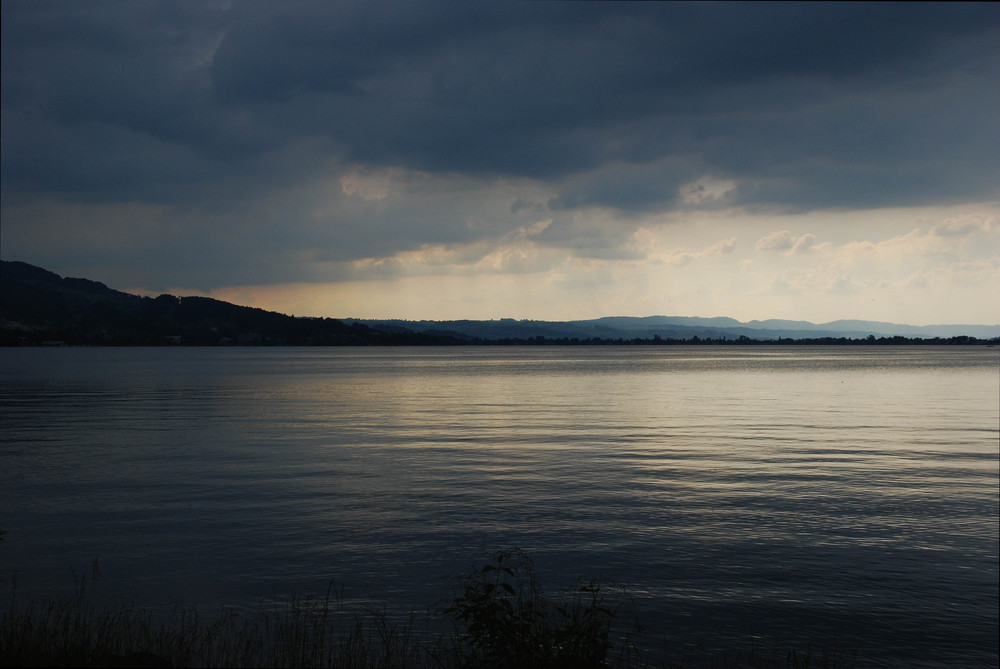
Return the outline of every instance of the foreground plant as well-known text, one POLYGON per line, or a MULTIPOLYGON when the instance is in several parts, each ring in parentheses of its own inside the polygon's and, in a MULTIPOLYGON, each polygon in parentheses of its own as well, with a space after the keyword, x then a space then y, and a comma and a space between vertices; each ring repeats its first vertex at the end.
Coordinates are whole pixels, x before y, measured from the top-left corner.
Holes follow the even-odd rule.
POLYGON ((565 601, 554 601, 546 597, 540 588, 531 558, 521 549, 513 547, 498 552, 490 563, 477 570, 465 579, 461 592, 443 612, 453 620, 456 626, 457 651, 462 666, 483 667, 604 667, 612 647, 611 626, 617 613, 596 579, 576 586, 565 601))

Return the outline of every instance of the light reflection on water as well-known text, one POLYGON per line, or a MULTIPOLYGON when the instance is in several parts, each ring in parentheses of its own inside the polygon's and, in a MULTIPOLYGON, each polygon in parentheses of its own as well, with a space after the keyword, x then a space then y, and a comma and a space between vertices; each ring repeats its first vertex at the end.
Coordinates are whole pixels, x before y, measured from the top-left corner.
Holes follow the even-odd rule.
POLYGON ((420 610, 447 595, 453 580, 488 551, 514 544, 530 550, 545 580, 559 586, 600 574, 629 589, 647 631, 681 642, 742 643, 752 631, 815 647, 836 637, 859 644, 863 656, 892 663, 997 664, 999 367, 996 348, 579 347, 575 348, 321 349, 60 349, 0 351, 0 523, 9 533, 0 548, 0 575, 17 570, 22 594, 71 587, 70 573, 100 556, 104 589, 152 606, 172 601, 252 607, 277 593, 323 593, 331 578, 344 586, 346 598, 420 610))

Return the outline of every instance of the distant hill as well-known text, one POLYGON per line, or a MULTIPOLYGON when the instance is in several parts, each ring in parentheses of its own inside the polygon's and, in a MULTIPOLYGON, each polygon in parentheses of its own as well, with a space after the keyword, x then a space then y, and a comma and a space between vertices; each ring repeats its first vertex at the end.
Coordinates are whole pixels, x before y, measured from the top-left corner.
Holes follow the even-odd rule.
POLYGON ((340 345, 439 344, 455 343, 450 338, 409 332, 391 333, 375 330, 363 324, 347 324, 330 318, 303 319, 204 297, 177 297, 165 294, 155 298, 137 296, 112 289, 101 283, 80 278, 66 278, 27 263, 3 261, 0 265, 0 345, 15 345, 54 343, 102 345, 164 345, 168 344, 211 345, 237 344, 340 345))
POLYGON ((0 345, 58 343, 104 345, 241 345, 434 345, 520 343, 627 343, 754 341, 831 341, 906 338, 914 341, 959 338, 983 340, 1000 339, 1000 326, 972 325, 914 326, 865 321, 836 321, 819 325, 803 321, 772 320, 743 322, 730 318, 667 317, 612 317, 562 322, 506 319, 494 320, 421 321, 300 318, 203 297, 179 297, 164 294, 152 299, 118 291, 98 282, 80 278, 66 278, 27 263, 3 261, 0 265, 0 345))
POLYGON ((864 321, 837 321, 818 325, 803 321, 774 320, 741 322, 731 318, 709 318, 653 316, 649 317, 607 317, 595 319, 558 322, 505 319, 486 321, 421 321, 344 319, 344 323, 357 323, 388 331, 402 331, 446 333, 456 337, 468 337, 491 341, 510 339, 530 340, 539 337, 551 340, 565 339, 574 340, 631 340, 635 339, 690 340, 695 337, 701 340, 738 340, 742 337, 756 341, 884 338, 899 337, 928 340, 936 338, 970 337, 987 340, 1000 337, 1000 326, 962 325, 913 326, 864 321))

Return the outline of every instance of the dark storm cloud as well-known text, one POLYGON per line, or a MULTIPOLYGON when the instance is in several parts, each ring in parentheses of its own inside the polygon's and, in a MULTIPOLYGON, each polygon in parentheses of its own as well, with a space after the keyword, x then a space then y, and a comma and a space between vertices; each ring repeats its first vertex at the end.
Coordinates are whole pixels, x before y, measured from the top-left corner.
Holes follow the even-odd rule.
MULTIPOLYGON (((904 151, 940 161, 957 149, 933 146, 933 133, 959 123, 996 138, 996 123, 979 111, 996 101, 997 11, 984 6, 862 5, 580 5, 373 5, 360 7, 322 4, 317 11, 289 11, 275 4, 240 6, 214 60, 213 83, 227 105, 273 104, 286 127, 330 137, 346 160, 433 170, 510 174, 552 179, 616 161, 643 164, 667 155, 684 156, 706 167, 739 176, 768 168, 798 170, 804 159, 830 157, 836 165, 867 163, 871 158, 904 151), (954 78, 968 81, 967 88, 954 90, 954 78)), ((957 148, 983 147, 982 136, 957 148)))
POLYGON ((329 165, 396 166, 435 173, 545 180, 556 193, 550 204, 556 210, 596 204, 632 213, 679 206, 678 187, 704 175, 741 182, 730 204, 797 208, 873 206, 990 198, 997 196, 1000 92, 1000 10, 989 4, 466 3, 196 2, 6 2, 2 6, 2 193, 7 202, 34 191, 87 201, 137 200, 175 205, 225 207, 305 179, 329 165))

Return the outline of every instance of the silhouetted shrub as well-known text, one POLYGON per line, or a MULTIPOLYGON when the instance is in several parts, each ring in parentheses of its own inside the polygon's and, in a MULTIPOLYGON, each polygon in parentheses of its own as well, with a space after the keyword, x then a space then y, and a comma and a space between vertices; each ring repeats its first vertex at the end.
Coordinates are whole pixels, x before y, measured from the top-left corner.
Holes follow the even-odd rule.
POLYGON ((462 666, 487 667, 605 667, 608 652, 612 649, 611 624, 616 614, 597 580, 575 586, 567 601, 551 601, 540 588, 531 558, 521 549, 514 547, 497 552, 492 562, 477 570, 465 579, 461 592, 444 611, 456 624, 457 649, 462 666))

